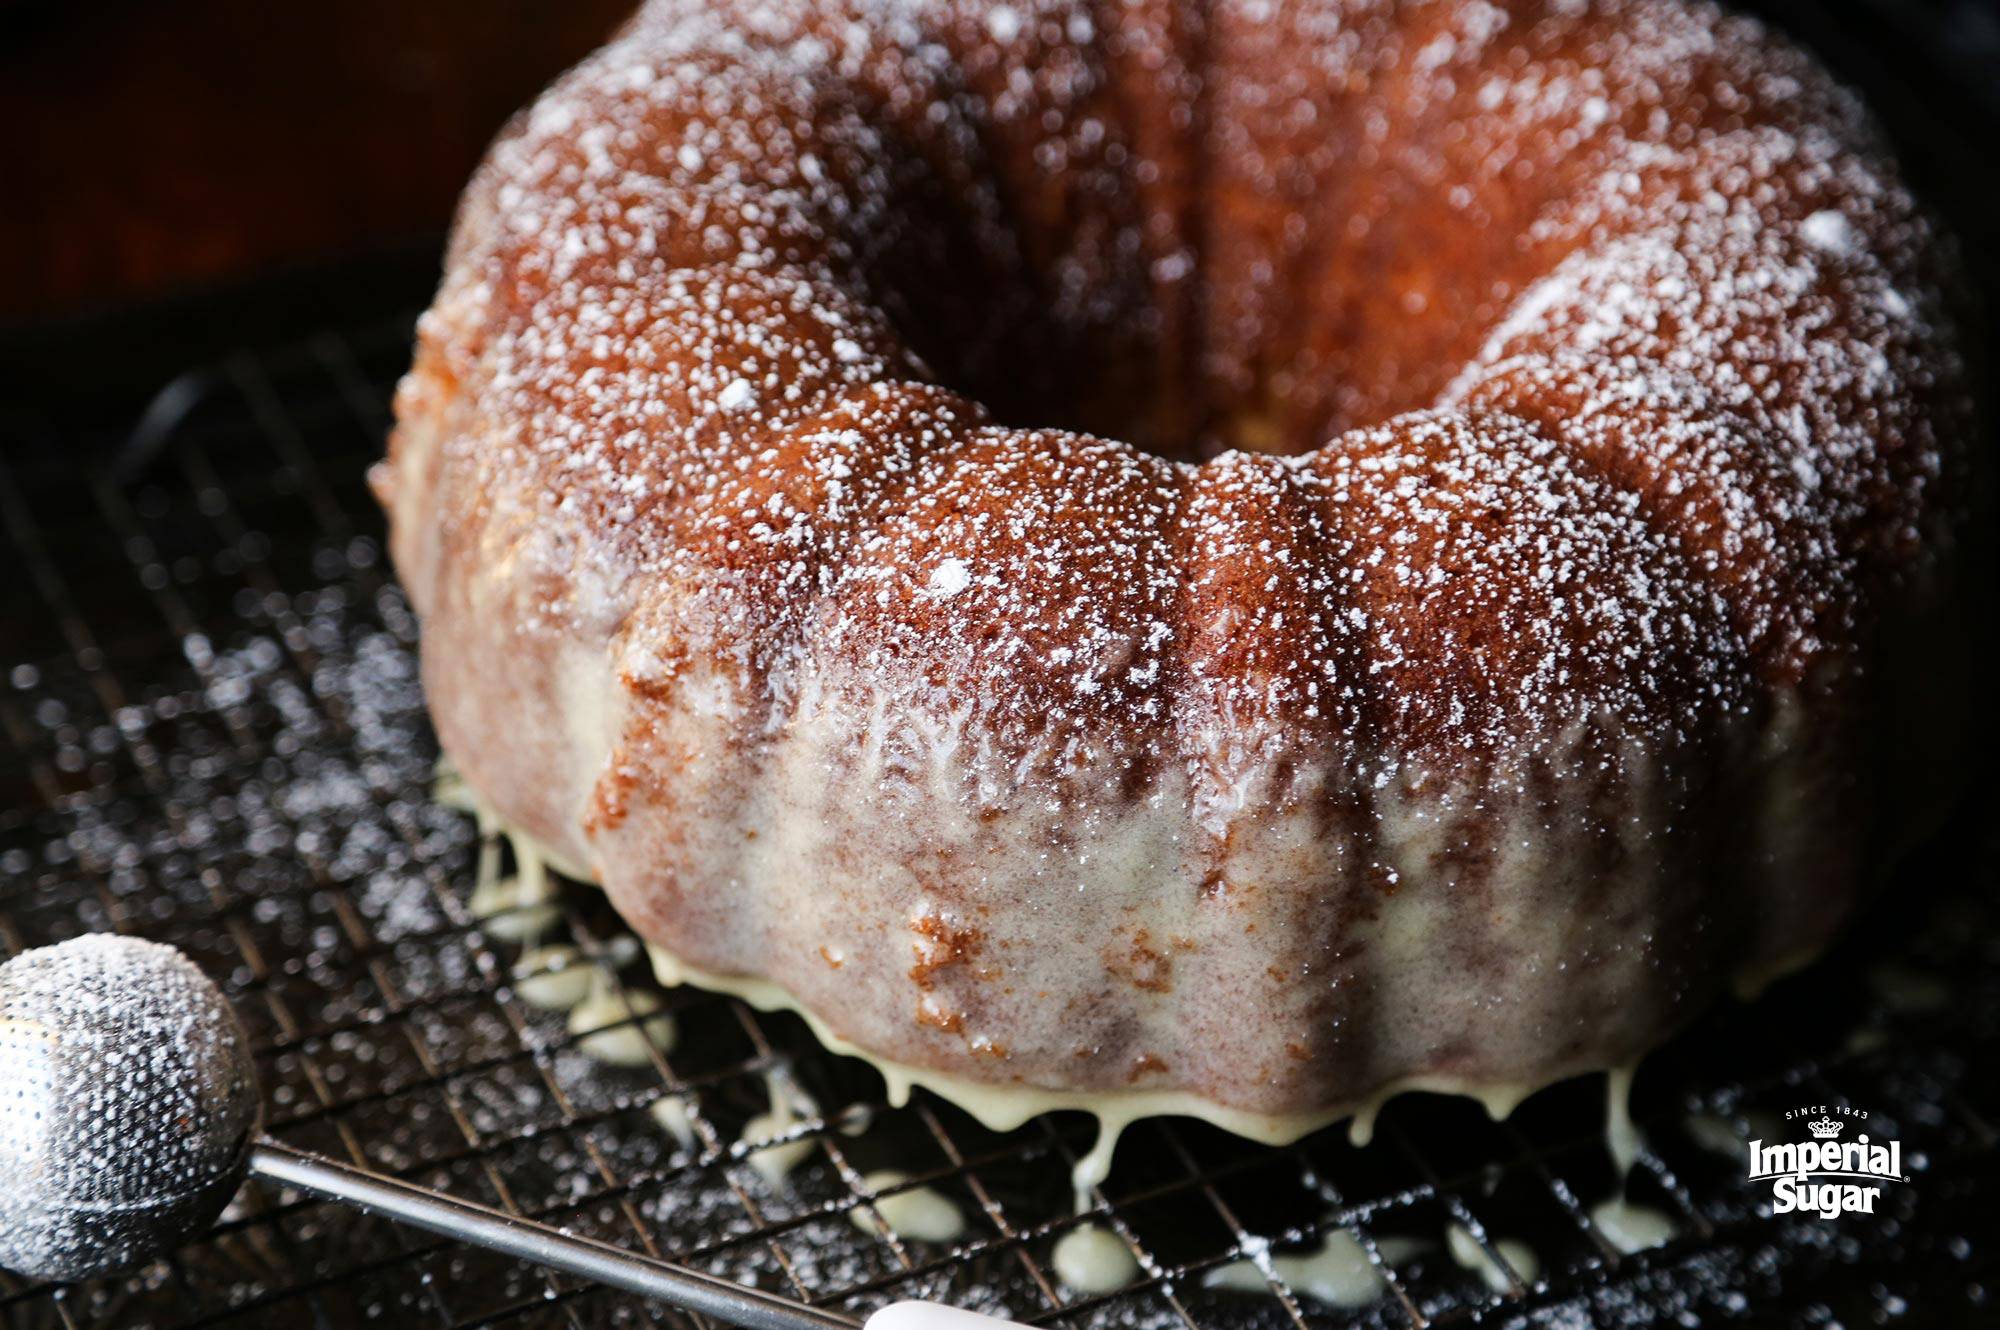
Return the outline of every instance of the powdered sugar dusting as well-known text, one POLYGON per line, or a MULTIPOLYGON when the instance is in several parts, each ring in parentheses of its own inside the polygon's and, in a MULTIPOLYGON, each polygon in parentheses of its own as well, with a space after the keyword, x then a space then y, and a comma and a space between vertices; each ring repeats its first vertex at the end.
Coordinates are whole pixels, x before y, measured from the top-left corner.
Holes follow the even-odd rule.
POLYGON ((1833 255, 1847 255, 1855 252, 1857 240, 1844 215, 1837 210, 1824 209, 1808 216, 1801 227, 1801 233, 1806 242, 1816 248, 1833 255))
POLYGON ((939 563, 932 572, 927 584, 927 589, 932 595, 946 598, 956 595, 970 585, 972 579, 968 565, 960 558, 947 558, 939 563))
MULTIPOLYGON (((428 342, 477 388, 492 435, 455 434, 467 485, 488 489, 525 466, 538 502, 609 519, 622 560, 687 590, 683 631, 783 675, 808 667, 800 626, 827 613, 810 649, 854 652, 880 669, 981 626, 956 678, 985 705, 1004 706, 1040 661, 1058 698, 1037 696, 1036 716, 1167 718, 1177 699, 1347 721, 1371 694, 1456 748, 1480 725, 1484 745, 1607 706, 1636 724, 1679 723, 1688 696, 1737 688, 1745 653, 1793 670, 1852 634, 1855 595, 1886 566, 1856 547, 1917 539, 1941 454, 1917 392, 1939 377, 1935 301, 1915 264, 1923 226, 1882 166, 1857 151, 1854 109, 1811 68, 1749 24, 1647 0, 1523 22, 1494 5, 1311 4, 1214 18, 1212 56, 1251 56, 1297 36, 1282 117, 1251 67, 1197 70, 1192 147, 1159 138, 1148 116, 1180 124, 1181 90, 1161 88, 1120 123, 1103 102, 1134 48, 1158 65, 1175 38, 1145 26, 1102 34, 1053 0, 1035 6, 958 8, 652 5, 627 36, 565 80, 498 151, 473 192, 428 342), (1494 313, 1445 401, 1463 414, 1339 438, 1307 468, 1156 465, 1124 446, 986 429, 978 406, 914 385, 927 374, 895 330, 910 312, 944 313, 923 283, 951 279, 890 251, 915 246, 1014 271, 1047 243, 1077 324, 1141 316, 1154 282, 1128 285, 1124 260, 992 209, 992 182, 1013 170, 1098 176, 1133 209, 1103 218, 1148 274, 1205 230, 1212 326, 1196 364, 1214 415, 1281 386, 1335 421, 1378 415, 1494 313), (1370 342, 1293 344, 1274 321, 1285 298, 1261 222, 1236 236, 1195 197, 1164 213, 1146 183, 1219 149, 1217 185, 1256 198, 1365 163, 1407 196, 1368 225, 1413 236, 1424 206, 1441 206, 1486 230, 1511 217, 1533 243, 1493 266, 1503 305, 1432 290, 1426 332, 1387 390, 1371 390, 1370 342), (1569 590, 1506 619, 1508 669, 1448 667, 1419 595, 1443 565, 1394 558, 1425 525, 1467 505, 1452 476, 1430 473, 1371 534, 1309 492, 1340 472, 1385 446, 1415 462, 1433 439, 1510 477, 1477 505, 1538 512, 1574 533, 1523 548, 1508 525, 1459 542, 1444 601, 1470 576, 1569 590), (1466 99, 1468 144, 1435 149, 1396 125, 1466 99), (1230 637, 1206 649, 1189 598, 1223 578, 1231 587, 1230 637), (903 197, 935 187, 960 192, 968 219, 958 234, 906 213, 903 197), (1402 82, 1374 97, 1330 104, 1323 89, 1393 72, 1402 82), (1627 521, 1647 572, 1582 531, 1627 521), (1407 592, 1342 607, 1370 567, 1407 592), (1680 682, 1663 633, 1710 661, 1680 682), (995 573, 977 593, 956 571, 974 550, 995 573), (1590 623, 1630 633, 1626 648, 1598 653, 1590 623), (1562 480, 1579 451, 1603 479, 1562 480), (969 168, 945 160, 979 141, 969 168)), ((1274 245, 1282 259, 1327 225, 1300 195, 1274 245)), ((1366 284, 1330 271, 1334 298, 1365 317, 1366 284)), ((1281 425, 1272 445, 1314 441, 1281 425)))

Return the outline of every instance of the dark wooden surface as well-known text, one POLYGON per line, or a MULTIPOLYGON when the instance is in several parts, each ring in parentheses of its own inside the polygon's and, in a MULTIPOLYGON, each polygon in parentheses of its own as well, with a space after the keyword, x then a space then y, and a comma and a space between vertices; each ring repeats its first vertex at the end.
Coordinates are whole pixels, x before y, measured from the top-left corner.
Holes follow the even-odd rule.
MULTIPOLYGON (((283 303, 287 270, 322 272, 309 298, 338 294, 346 273, 374 271, 339 261, 386 255, 429 276, 455 198, 493 133, 546 82, 602 41, 639 0, 0 0, 0 381, 41 378, 19 349, 87 324, 93 342, 108 325, 135 339, 131 310, 162 311, 162 298, 263 287, 260 303, 283 303)), ((2000 0, 1734 0, 1803 38, 1868 94, 1898 140, 1913 178, 1952 221, 1975 265, 1987 270, 2000 250, 2000 225, 1987 202, 2000 97, 2000 0)))
POLYGON ((448 222, 453 201, 493 133, 546 82, 605 38, 636 2, 631 0, 0 0, 0 326, 29 324, 420 237, 434 238, 448 222))

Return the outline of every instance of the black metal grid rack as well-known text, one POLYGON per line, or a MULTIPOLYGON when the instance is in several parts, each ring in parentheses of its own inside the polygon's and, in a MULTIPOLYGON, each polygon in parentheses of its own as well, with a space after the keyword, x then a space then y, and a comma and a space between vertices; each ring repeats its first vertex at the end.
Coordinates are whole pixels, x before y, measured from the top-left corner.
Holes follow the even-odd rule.
MULTIPOLYGON (((2000 1025, 2000 937, 1977 877, 1929 894, 1917 919, 1885 907, 1873 937, 1749 1010, 1712 1018, 1646 1069, 1638 1097, 1650 1142, 1633 1194, 1672 1215, 1683 1236, 1661 1250, 1620 1258, 1586 1212, 1613 1188, 1594 1083, 1551 1090, 1499 1126, 1457 1101, 1404 1101, 1366 1150, 1328 1132, 1287 1150, 1260 1149, 1183 1122, 1135 1128, 1096 1209, 1142 1261, 1140 1279, 1111 1298, 1072 1299, 1049 1269, 1048 1248, 1071 1224, 1065 1175, 1091 1127, 1056 1117, 1000 1137, 923 1098, 849 1138, 850 1106, 880 1106, 874 1073, 819 1052, 799 1022, 691 991, 671 994, 684 1037, 655 1067, 620 1072, 582 1058, 562 1023, 512 996, 514 956, 467 913, 476 831, 429 797, 434 754, 413 669, 416 626, 385 566, 363 474, 384 429, 387 391, 408 349, 405 317, 234 356, 156 396, 117 451, 78 458, 57 433, 19 441, 0 465, 0 517, 8 534, 0 729, 0 954, 103 928, 172 940, 223 982, 254 1033, 275 1133, 284 1139, 843 1309, 919 1294, 1077 1326, 1447 1325, 1498 1317, 1558 1325, 1786 1309, 1806 1321, 1908 1309, 1921 1325, 1982 1308, 1993 1224, 1979 1213, 1993 1169, 1989 1052, 2000 1025), (1703 1151, 1680 1121, 1690 1111, 1732 1118, 1799 1102, 1859 1104, 1922 1162, 1884 1221, 1781 1222, 1762 1214, 1739 1162, 1703 1151), (1281 1253, 1339 1225, 1365 1236, 1437 1238, 1454 1221, 1487 1239, 1527 1237, 1543 1270, 1496 1293, 1435 1249, 1393 1268, 1389 1295, 1359 1312, 1331 1308, 1273 1278, 1262 1295, 1205 1289, 1203 1274, 1268 1242, 1281 1253), (866 1170, 889 1164, 948 1194, 968 1217, 971 1237, 945 1249, 863 1236, 848 1220, 866 1170), (801 1123, 820 1148, 788 1188, 763 1186, 733 1143, 776 1067, 796 1075, 839 1122, 801 1123), (646 1111, 669 1094, 685 1101, 699 1136, 681 1150, 646 1111)), ((17 1326, 421 1323, 572 1326, 676 1320, 659 1310, 252 1185, 215 1234, 131 1279, 56 1291, 0 1279, 0 1319, 17 1326)), ((580 887, 563 895, 564 929, 622 984, 646 982, 612 947, 616 922, 580 887)), ((1946 879, 1935 858, 1911 873, 1946 879)))
MULTIPOLYGON (((225 985, 256 1042, 272 1132, 288 1141, 855 1314, 902 1296, 934 1297, 1039 1323, 1110 1328, 1524 1325, 1979 1325, 2000 1322, 1995 1127, 2000 978, 1989 793, 1975 798, 1836 955, 1756 1004, 1711 1015, 1645 1066, 1636 1101, 1649 1144, 1631 1183, 1633 1198, 1670 1214, 1680 1234, 1663 1248, 1623 1257, 1590 1220, 1589 1207, 1614 1191, 1596 1080, 1547 1090, 1499 1125, 1463 1101, 1410 1097, 1392 1106, 1368 1149, 1327 1131, 1287 1149, 1259 1148, 1185 1121, 1134 1127, 1090 1215, 1132 1249, 1141 1273, 1117 1294, 1079 1298, 1052 1273, 1050 1248, 1074 1223, 1066 1174, 1093 1129, 1062 1115, 998 1136, 936 1100, 888 1110, 873 1072, 820 1051, 800 1022, 688 989, 667 995, 683 1036, 647 1068, 607 1069, 579 1053, 562 1020, 518 1001, 511 984, 517 953, 469 913, 476 829, 430 797, 435 752, 413 666, 417 627, 386 565, 364 474, 386 430, 388 390, 407 359, 411 314, 379 312, 253 344, 140 393, 67 394, 45 415, 0 421, 0 954, 109 928, 175 942, 225 985), (1874 1131, 1902 1141, 1914 1175, 1872 1220, 1775 1218, 1741 1162, 1700 1144, 1691 1113, 1733 1124, 1809 1102, 1869 1108, 1874 1131), (1422 1238, 1426 1249, 1388 1262, 1386 1294, 1363 1308, 1336 1308, 1274 1276, 1252 1293, 1208 1288, 1209 1271, 1258 1252, 1285 1254, 1343 1227, 1379 1257, 1387 1238, 1422 1238), (868 1236, 849 1221, 870 1171, 886 1166, 945 1193, 968 1219, 967 1237, 947 1247, 868 1236), (761 1182, 736 1140, 775 1072, 795 1077, 828 1111, 792 1129, 815 1150, 787 1187, 761 1182), (1526 1239, 1539 1263, 1489 1288, 1438 1245, 1454 1222, 1495 1253, 1501 1238, 1526 1239), (681 1100, 697 1135, 683 1148, 651 1118, 660 1098, 681 1100)), ((557 1327, 688 1323, 675 1313, 253 1183, 212 1233, 134 1275, 59 1290, 0 1276, 0 1327, 350 1325, 557 1327)), ((563 893, 561 927, 612 983, 645 986, 602 902, 581 887, 563 893)), ((1935 179, 1951 162, 1930 139, 1935 179)))

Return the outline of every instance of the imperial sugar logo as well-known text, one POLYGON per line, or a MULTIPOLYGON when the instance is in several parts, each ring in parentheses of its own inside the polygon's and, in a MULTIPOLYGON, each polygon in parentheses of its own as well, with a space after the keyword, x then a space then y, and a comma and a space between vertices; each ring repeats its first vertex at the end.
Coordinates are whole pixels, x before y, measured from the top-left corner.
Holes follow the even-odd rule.
POLYGON ((1772 1184, 1774 1214, 1803 1213, 1830 1219, 1846 1214, 1873 1214, 1886 1185, 1909 1182, 1903 1171, 1901 1145, 1898 1141, 1873 1139, 1866 1129, 1868 1112, 1847 1106, 1814 1105, 1792 1109, 1785 1114, 1786 1122, 1805 1135, 1803 1140, 1768 1143, 1759 1138, 1749 1141, 1749 1180, 1772 1184))

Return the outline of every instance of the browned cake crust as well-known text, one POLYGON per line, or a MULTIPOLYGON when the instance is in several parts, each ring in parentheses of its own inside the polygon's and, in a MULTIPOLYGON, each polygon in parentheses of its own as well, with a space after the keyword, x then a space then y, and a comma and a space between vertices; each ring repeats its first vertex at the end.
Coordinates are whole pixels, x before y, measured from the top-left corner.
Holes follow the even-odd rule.
POLYGON ((608 893, 662 959, 806 1008, 830 1034, 915 1072, 1074 1098, 1135 1092, 1282 1121, 1332 1115, 1399 1084, 1521 1090, 1637 1055, 1737 977, 1810 956, 1843 920, 1884 844, 1884 796, 1912 773, 1876 760, 1882 734, 1923 723, 1900 674, 1940 592, 1967 410, 1939 247, 1851 96, 1756 24, 1669 0, 1533 3, 661 0, 515 122, 470 187, 379 479, 400 570, 425 621, 424 672, 442 743, 487 805, 608 893))

